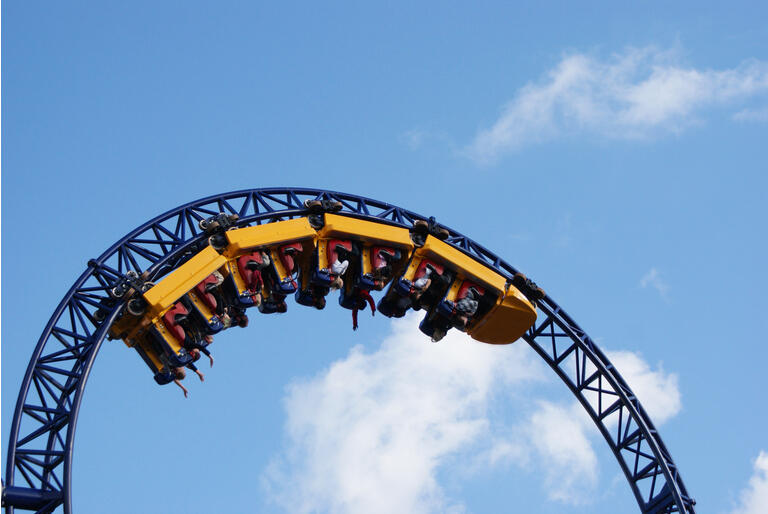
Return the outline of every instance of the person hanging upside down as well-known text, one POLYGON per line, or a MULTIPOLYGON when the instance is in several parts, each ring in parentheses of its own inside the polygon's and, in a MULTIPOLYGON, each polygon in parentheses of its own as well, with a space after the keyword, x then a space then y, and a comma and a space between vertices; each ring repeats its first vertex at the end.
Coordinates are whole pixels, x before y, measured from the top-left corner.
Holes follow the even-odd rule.
POLYGON ((312 297, 313 306, 317 309, 320 310, 324 309, 326 305, 326 301, 325 297, 321 294, 317 293, 319 294, 313 294, 312 297))
POLYGON ((470 287, 465 296, 456 302, 456 318, 460 323, 462 329, 465 329, 470 318, 477 312, 479 295, 477 291, 474 287, 470 287))
POLYGON ((182 389, 183 393, 186 399, 188 396, 188 391, 181 382, 181 380, 184 380, 186 376, 186 373, 183 367, 177 367, 173 369, 174 378, 173 382, 182 389))
POLYGON ((383 248, 378 250, 375 260, 375 267, 372 273, 376 289, 381 290, 391 277, 393 263, 400 258, 400 251, 383 248))
POLYGON ((413 283, 415 291, 413 295, 414 299, 418 300, 422 295, 430 286, 432 282, 431 275, 434 269, 427 263, 424 274, 413 283))
POLYGON ((237 326, 244 328, 248 326, 249 321, 248 317, 245 313, 244 309, 234 306, 228 306, 226 309, 222 319, 226 329, 232 326, 237 326))
POLYGON ((376 310, 375 303, 369 292, 364 289, 356 289, 355 305, 352 310, 353 326, 353 330, 357 330, 358 326, 358 311, 365 309, 367 303, 370 307, 373 316, 376 310))
POLYGON ((349 262, 346 258, 342 261, 337 257, 331 267, 331 272, 334 276, 333 280, 330 284, 330 288, 334 290, 343 288, 343 279, 340 277, 345 274, 349 266, 349 262))
MULTIPOLYGON (((186 373, 184 367, 175 367, 174 370, 174 383, 179 386, 182 390, 185 397, 188 397, 188 391, 181 382, 183 380, 186 378, 186 373)), ((186 367, 194 371, 199 377, 201 382, 205 381, 204 380, 204 375, 197 368, 193 363, 186 364, 186 367)))
POLYGON ((208 345, 212 343, 214 339, 213 336, 208 334, 204 336, 202 341, 186 341, 184 346, 187 351, 191 354, 193 352, 197 352, 197 358, 195 358, 193 362, 199 360, 199 354, 201 353, 205 355, 209 358, 210 366, 211 368, 213 366, 214 360, 210 352, 207 348, 208 345))
POLYGON ((243 278, 246 284, 247 290, 245 294, 251 297, 255 306, 260 306, 262 299, 261 291, 264 286, 262 271, 270 265, 270 259, 268 254, 263 251, 258 252, 261 262, 254 259, 249 259, 245 264, 243 271, 243 278))

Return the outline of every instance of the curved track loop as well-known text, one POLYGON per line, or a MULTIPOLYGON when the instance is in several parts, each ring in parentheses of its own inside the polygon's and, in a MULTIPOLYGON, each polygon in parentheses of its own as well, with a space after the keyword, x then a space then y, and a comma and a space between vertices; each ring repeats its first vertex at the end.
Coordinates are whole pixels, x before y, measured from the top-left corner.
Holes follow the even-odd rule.
MULTIPOLYGON (((341 213, 406 227, 425 216, 382 202, 344 193, 302 188, 270 188, 239 191, 208 197, 176 208, 149 221, 121 239, 96 259, 89 260, 87 268, 64 297, 46 326, 32 355, 18 398, 9 440, 4 499, 7 513, 13 513, 14 507, 45 512, 61 509, 67 514, 71 512, 71 478, 75 428, 84 388, 92 365, 108 329, 124 305, 117 305, 101 323, 93 317, 99 303, 128 271, 149 272, 149 280, 156 280, 177 267, 207 244, 198 226, 198 221, 221 212, 239 214, 238 226, 268 223, 308 214, 302 203, 308 199, 327 199, 340 201, 343 205, 341 213)), ((687 492, 676 466, 649 417, 619 373, 589 336, 548 296, 538 304, 538 321, 523 338, 552 368, 574 394, 602 433, 624 472, 642 513, 694 513, 694 502, 687 492)), ((455 231, 449 229, 447 242, 510 278, 517 270, 482 246, 455 231)))

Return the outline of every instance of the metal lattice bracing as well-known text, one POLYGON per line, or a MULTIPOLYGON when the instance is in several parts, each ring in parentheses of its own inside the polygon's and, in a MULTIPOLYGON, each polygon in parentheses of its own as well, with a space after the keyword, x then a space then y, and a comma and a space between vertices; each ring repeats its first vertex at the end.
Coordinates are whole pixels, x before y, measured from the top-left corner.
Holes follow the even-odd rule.
MULTIPOLYGON (((307 215, 303 201, 313 199, 339 201, 344 206, 340 213, 406 227, 425 216, 382 202, 344 193, 302 188, 270 188, 239 191, 213 196, 183 205, 151 220, 125 236, 96 259, 89 260, 87 268, 64 297, 43 331, 30 361, 19 394, 10 435, 3 500, 8 514, 16 508, 46 513, 59 509, 71 513, 71 474, 76 421, 86 381, 104 337, 124 305, 115 304, 105 318, 94 314, 110 296, 108 292, 123 280, 127 272, 148 273, 148 280, 158 280, 195 254, 208 243, 197 222, 221 212, 239 215, 238 226, 261 224, 307 215)), ((538 302, 538 322, 523 336, 575 395, 603 435, 625 474, 642 513, 694 513, 694 501, 688 494, 674 462, 651 421, 625 381, 594 342, 550 297, 538 302)), ((511 279, 517 270, 477 243, 450 228, 447 242, 511 279)))

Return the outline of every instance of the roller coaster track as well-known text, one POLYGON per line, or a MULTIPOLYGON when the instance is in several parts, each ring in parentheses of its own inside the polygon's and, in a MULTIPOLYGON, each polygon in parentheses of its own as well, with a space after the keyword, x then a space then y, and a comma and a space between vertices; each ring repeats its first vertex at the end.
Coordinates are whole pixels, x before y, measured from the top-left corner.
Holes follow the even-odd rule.
MULTIPOLYGON (((148 272, 148 280, 157 280, 179 266, 207 244, 206 237, 198 227, 198 221, 220 213, 239 214, 238 226, 261 224, 308 215, 303 201, 310 199, 339 201, 343 204, 342 214, 408 228, 422 215, 379 201, 345 193, 303 188, 272 188, 237 191, 208 197, 181 206, 154 218, 122 238, 97 258, 89 261, 85 271, 68 291, 49 320, 32 355, 18 397, 9 438, 3 503, 8 514, 19 508, 44 513, 60 510, 71 514, 71 477, 76 423, 87 378, 109 328, 124 307, 125 300, 111 308, 104 320, 93 315, 110 290, 122 281, 128 271, 148 272)), ((548 296, 538 303, 538 320, 523 337, 573 393, 601 432, 625 475, 642 513, 694 513, 695 502, 687 492, 679 472, 654 425, 633 392, 602 351, 562 308, 548 296)), ((447 242, 510 279, 518 271, 486 248, 450 228, 447 242)))

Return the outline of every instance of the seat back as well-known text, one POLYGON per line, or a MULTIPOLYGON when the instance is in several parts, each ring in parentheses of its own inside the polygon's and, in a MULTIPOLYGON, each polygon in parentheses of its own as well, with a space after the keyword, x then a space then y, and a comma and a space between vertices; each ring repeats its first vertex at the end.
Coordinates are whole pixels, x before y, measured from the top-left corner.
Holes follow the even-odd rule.
POLYGON ((210 292, 210 288, 217 286, 218 280, 215 275, 211 274, 201 282, 195 286, 195 290, 199 296, 203 301, 212 311, 216 311, 218 306, 215 296, 210 292))
POLYGON ((296 270, 296 259, 300 256, 303 251, 303 245, 299 242, 286 245, 279 247, 279 253, 280 259, 287 273, 292 275, 296 270))
POLYGON ((247 288, 251 290, 256 290, 259 286, 263 284, 262 278, 259 269, 264 267, 263 256, 262 258, 261 252, 252 252, 252 253, 244 255, 238 258, 237 261, 238 270, 244 281, 247 288))
POLYGON ((178 324, 179 317, 184 316, 185 318, 188 314, 187 310, 179 301, 163 315, 163 321, 166 328, 179 343, 183 345, 186 337, 185 330, 178 324))
POLYGON ((391 247, 381 246, 372 246, 372 257, 373 269, 377 269, 385 267, 389 263, 400 259, 401 253, 400 251, 391 247))
POLYGON ((428 259, 422 259, 421 263, 420 263, 414 276, 414 281, 419 279, 423 277, 426 273, 427 265, 431 267, 440 275, 444 275, 444 266, 433 261, 428 259))
POLYGON ((470 289, 473 288, 477 291, 478 295, 476 299, 478 300, 485 295, 486 290, 481 286, 475 283, 468 280, 464 280, 457 294, 456 300, 464 299, 462 298, 466 297, 470 289))

